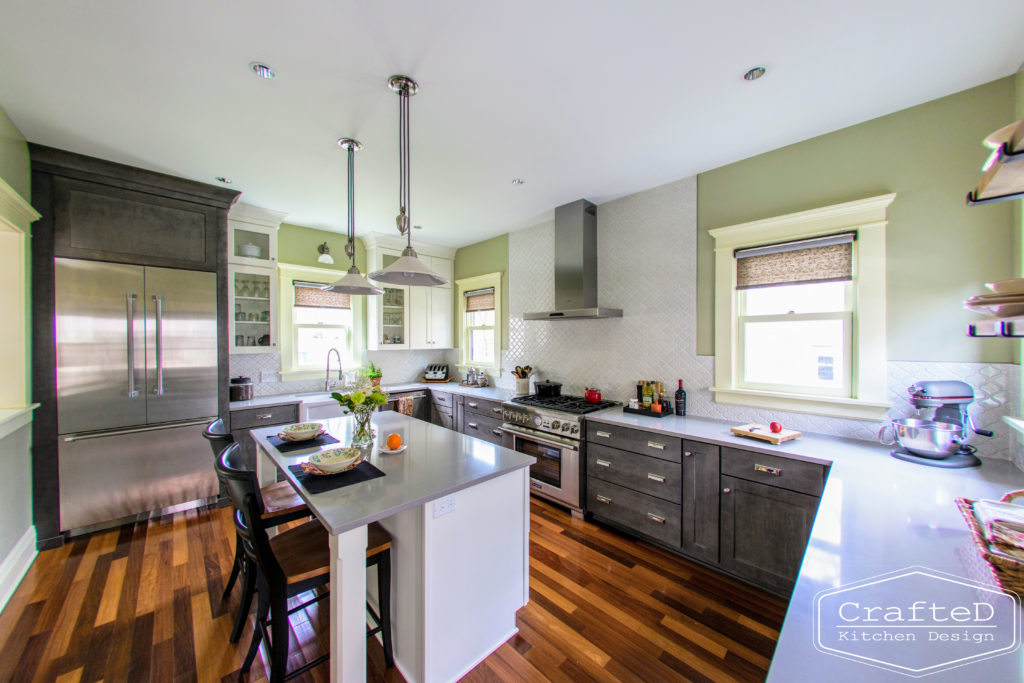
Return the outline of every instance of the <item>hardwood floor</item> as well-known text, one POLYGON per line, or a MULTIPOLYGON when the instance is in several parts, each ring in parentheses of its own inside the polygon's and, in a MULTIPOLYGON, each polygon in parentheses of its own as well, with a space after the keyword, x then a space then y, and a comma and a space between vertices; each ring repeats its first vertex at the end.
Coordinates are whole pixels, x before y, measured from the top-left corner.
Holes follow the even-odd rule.
MULTIPOLYGON (((531 602, 518 613, 519 632, 465 677, 466 681, 692 680, 696 681, 763 680, 785 611, 784 601, 643 543, 590 523, 575 520, 560 508, 535 500, 531 504, 531 602)), ((237 648, 227 641, 241 588, 225 603, 220 598, 232 563, 234 535, 228 508, 192 511, 75 540, 61 548, 41 553, 0 617, 0 681, 235 681, 251 635, 251 620, 237 648)), ((317 656, 327 644, 327 602, 292 615, 292 652, 289 669, 317 656)), ((376 641, 369 641, 368 678, 374 681, 402 681, 396 669, 384 670, 383 653, 376 641)), ((324 664, 294 681, 327 681, 329 667, 324 664)), ((267 680, 260 656, 248 680, 267 680)))

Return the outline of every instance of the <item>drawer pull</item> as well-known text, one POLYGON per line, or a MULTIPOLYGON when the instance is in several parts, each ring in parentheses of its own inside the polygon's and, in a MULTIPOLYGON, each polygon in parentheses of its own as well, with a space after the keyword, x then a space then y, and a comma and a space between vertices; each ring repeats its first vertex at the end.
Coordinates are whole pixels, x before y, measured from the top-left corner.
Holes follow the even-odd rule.
POLYGON ((477 429, 478 427, 478 425, 476 423, 470 422, 466 425, 470 428, 477 429))
POLYGON ((434 399, 438 402, 442 402, 442 403, 446 401, 446 398, 439 396, 438 396, 434 399))
POLYGON ((756 472, 760 472, 775 476, 782 476, 782 469, 759 464, 755 464, 754 469, 756 472))
POLYGON ((492 433, 496 436, 503 436, 503 432, 499 429, 492 429, 492 433))
POLYGON ((597 501, 606 504, 610 504, 612 500, 608 497, 601 495, 597 495, 596 498, 597 501))
POLYGON ((693 453, 690 451, 686 451, 683 453, 684 457, 692 457, 693 453))
POLYGON ((650 520, 660 524, 665 524, 665 518, 655 514, 649 512, 645 515, 650 520))
POLYGON ((502 414, 503 410, 501 407, 495 407, 493 408, 492 409, 492 413, 493 412, 497 414, 502 414))
POLYGON ((599 437, 603 438, 610 439, 612 436, 611 432, 610 432, 598 430, 596 432, 596 436, 599 437))
POLYGON ((260 420, 264 420, 269 419, 273 417, 273 413, 266 413, 268 414, 263 414, 255 416, 260 420))
POLYGON ((647 443, 647 447, 659 450, 665 450, 665 444, 660 442, 648 441, 647 443))
POLYGON ((652 473, 648 473, 647 476, 648 479, 658 483, 665 483, 665 477, 663 476, 652 473))
POLYGON ((721 492, 727 494, 732 492, 732 489, 730 488, 724 488, 721 492))
POLYGON ((468 402, 468 406, 472 408, 476 408, 478 407, 478 403, 468 402))
POLYGON ((605 460, 601 459, 597 459, 594 463, 598 466, 609 468, 611 465, 610 461, 605 460))

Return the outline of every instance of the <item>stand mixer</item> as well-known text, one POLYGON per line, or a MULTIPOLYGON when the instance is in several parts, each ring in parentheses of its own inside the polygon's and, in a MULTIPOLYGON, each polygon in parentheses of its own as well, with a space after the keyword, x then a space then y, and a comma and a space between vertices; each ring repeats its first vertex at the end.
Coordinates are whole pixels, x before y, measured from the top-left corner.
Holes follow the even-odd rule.
POLYGON ((993 432, 976 428, 967 406, 974 401, 974 389, 965 382, 954 380, 917 382, 908 387, 909 401, 917 411, 918 418, 896 419, 879 431, 880 441, 886 445, 899 444, 890 452, 892 456, 906 461, 929 466, 947 468, 978 467, 982 463, 974 454, 976 448, 967 444, 968 430, 976 434, 989 437, 993 436, 993 432), (885 431, 891 428, 894 434, 891 440, 885 439, 885 431), (934 409, 931 419, 923 417, 924 411, 934 409))

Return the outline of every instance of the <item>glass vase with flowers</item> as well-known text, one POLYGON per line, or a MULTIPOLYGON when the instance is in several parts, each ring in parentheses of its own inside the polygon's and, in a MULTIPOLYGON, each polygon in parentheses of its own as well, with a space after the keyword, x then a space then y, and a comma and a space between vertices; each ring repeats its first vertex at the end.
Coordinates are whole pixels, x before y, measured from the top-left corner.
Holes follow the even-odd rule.
POLYGON ((344 394, 336 392, 332 393, 332 398, 353 415, 354 420, 351 447, 356 448, 363 448, 371 445, 374 437, 371 419, 374 411, 387 402, 388 396, 380 387, 371 385, 367 382, 361 382, 353 391, 344 394))

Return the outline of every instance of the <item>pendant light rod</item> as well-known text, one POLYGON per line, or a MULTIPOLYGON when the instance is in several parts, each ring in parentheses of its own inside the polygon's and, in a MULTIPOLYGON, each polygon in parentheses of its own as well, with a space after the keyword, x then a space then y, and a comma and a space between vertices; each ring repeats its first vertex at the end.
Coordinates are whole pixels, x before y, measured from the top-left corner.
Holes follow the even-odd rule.
POLYGON ((354 158, 355 152, 361 150, 362 146, 360 142, 352 138, 341 138, 337 141, 339 146, 347 151, 347 242, 345 251, 351 260, 351 265, 346 275, 331 285, 323 289, 330 291, 345 293, 352 295, 365 295, 370 296, 383 294, 383 290, 373 285, 362 276, 355 263, 355 209, 354 158))

